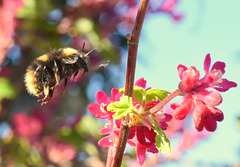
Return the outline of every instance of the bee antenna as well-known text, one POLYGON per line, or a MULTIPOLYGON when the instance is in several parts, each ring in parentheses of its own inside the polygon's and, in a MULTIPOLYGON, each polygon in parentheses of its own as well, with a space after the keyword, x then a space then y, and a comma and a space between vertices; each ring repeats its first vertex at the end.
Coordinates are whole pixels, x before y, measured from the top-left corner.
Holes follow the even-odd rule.
POLYGON ((85 43, 84 41, 82 48, 82 53, 84 51, 85 43))
POLYGON ((91 50, 84 55, 84 57, 86 57, 92 52, 95 50, 97 50, 97 48, 95 48, 91 50))

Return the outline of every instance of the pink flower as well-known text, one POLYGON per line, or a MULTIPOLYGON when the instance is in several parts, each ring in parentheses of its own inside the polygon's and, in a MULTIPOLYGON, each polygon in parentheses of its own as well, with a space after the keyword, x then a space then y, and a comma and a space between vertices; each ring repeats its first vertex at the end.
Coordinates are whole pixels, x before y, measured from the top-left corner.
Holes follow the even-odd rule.
POLYGON ((89 111, 98 118, 112 120, 112 115, 115 113, 107 110, 107 105, 113 102, 118 101, 122 94, 120 94, 118 89, 114 88, 113 88, 111 92, 112 98, 108 97, 108 96, 105 92, 101 91, 98 91, 96 94, 96 102, 99 104, 93 103, 92 103, 89 105, 88 106, 89 111))
POLYGON ((200 81, 199 79, 200 75, 196 68, 192 66, 188 68, 182 65, 178 65, 178 73, 181 80, 182 80, 179 85, 179 88, 184 96, 182 99, 180 104, 173 103, 171 106, 174 110, 173 116, 177 119, 184 119, 190 112, 193 107, 193 118, 195 127, 198 131, 202 131, 204 127, 207 131, 215 131, 217 127, 217 121, 223 121, 223 113, 218 109, 215 106, 219 105, 222 101, 221 95, 216 91, 204 90, 210 87, 215 89, 219 91, 225 91, 232 87, 236 87, 238 85, 234 82, 230 81, 221 78, 225 72, 224 67, 225 69, 225 63, 221 62, 216 62, 209 73, 209 68, 211 63, 211 59, 208 53, 204 62, 204 68, 206 75, 200 81))
POLYGON ((180 64, 177 68, 179 76, 182 81, 180 84, 182 90, 186 91, 190 90, 193 86, 195 84, 199 81, 200 74, 198 70, 193 66, 191 66, 188 68, 180 64))
POLYGON ((61 141, 56 141, 54 138, 50 137, 46 137, 44 140, 46 151, 47 158, 51 161, 55 163, 61 163, 72 160, 76 156, 76 152, 73 146, 72 146, 61 141))
POLYGON ((141 166, 143 164, 146 158, 146 152, 157 153, 159 152, 156 147, 155 143, 151 142, 146 142, 143 144, 139 143, 139 139, 138 141, 135 137, 133 140, 129 141, 128 140, 128 144, 134 147, 135 147, 136 151, 137 161, 141 166))
POLYGON ((198 142, 203 138, 204 138, 208 137, 209 133, 205 131, 199 133, 199 132, 194 131, 191 129, 186 129, 184 130, 179 143, 177 147, 177 150, 178 154, 179 154, 192 147, 198 143, 196 142, 198 142))
POLYGON ((105 137, 100 140, 99 140, 98 144, 100 145, 98 146, 105 147, 109 147, 116 144, 119 132, 119 128, 114 128, 110 126, 112 125, 107 125, 107 127, 100 130, 99 133, 101 135, 109 135, 105 137))
POLYGON ((225 63, 223 62, 218 61, 214 63, 211 69, 211 71, 209 71, 210 66, 211 62, 211 59, 210 54, 207 54, 204 63, 204 69, 206 74, 205 74, 204 78, 202 78, 199 84, 200 85, 196 85, 196 88, 193 89, 198 89, 205 86, 206 87, 210 87, 217 90, 221 92, 224 92, 228 90, 233 87, 235 87, 238 85, 234 82, 226 80, 228 79, 222 78, 222 77, 225 72, 225 63))
POLYGON ((177 0, 166 0, 162 3, 161 8, 163 12, 169 12, 173 10, 173 9, 176 5, 177 4, 177 0))
MULTIPOLYGON (((99 131, 99 134, 104 135, 108 135, 99 140, 98 144, 103 147, 113 147, 114 148, 119 136, 120 127, 121 123, 121 119, 117 120, 113 120, 112 116, 115 112, 108 111, 107 106, 111 103, 119 100, 122 95, 119 93, 118 89, 113 88, 112 91, 112 98, 108 97, 107 94, 101 91, 97 92, 96 97, 97 104, 93 103, 88 106, 89 111, 93 114, 98 118, 104 119, 108 119, 111 123, 105 124, 105 128, 104 128, 99 131)), ((139 118, 134 115, 130 115, 130 126, 132 126, 128 137, 127 143, 132 146, 136 148, 137 159, 139 164, 142 165, 146 157, 146 151, 154 153, 158 153, 158 149, 156 147, 155 142, 156 133, 153 128, 154 122, 150 115, 143 118, 139 118)), ((168 114, 164 114, 160 112, 153 115, 156 119, 159 125, 159 127, 166 131, 167 128, 167 122, 171 120, 172 116, 168 114)), ((133 98, 133 104, 139 113, 143 111, 147 108, 148 109, 153 107, 159 103, 159 100, 152 100, 152 102, 140 104, 133 98)), ((135 86, 141 87, 145 89, 147 81, 143 79, 145 78, 141 78, 135 82, 135 86)), ((146 90, 152 89, 151 88, 147 88, 146 90)))
POLYGON ((19 112, 14 114, 12 120, 13 124, 13 128, 16 134, 21 137, 26 138, 30 143, 37 141, 42 131, 43 127, 42 122, 37 118, 33 116, 29 116, 26 114, 22 112, 19 112))

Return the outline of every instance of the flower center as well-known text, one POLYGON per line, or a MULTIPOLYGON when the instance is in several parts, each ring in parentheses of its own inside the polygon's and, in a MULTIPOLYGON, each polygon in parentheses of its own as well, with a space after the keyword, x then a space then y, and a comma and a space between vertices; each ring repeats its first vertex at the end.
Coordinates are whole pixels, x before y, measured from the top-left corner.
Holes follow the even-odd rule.
POLYGON ((215 69, 211 71, 210 76, 212 78, 212 82, 215 83, 222 83, 223 82, 222 77, 223 74, 222 74, 221 70, 219 70, 215 69))

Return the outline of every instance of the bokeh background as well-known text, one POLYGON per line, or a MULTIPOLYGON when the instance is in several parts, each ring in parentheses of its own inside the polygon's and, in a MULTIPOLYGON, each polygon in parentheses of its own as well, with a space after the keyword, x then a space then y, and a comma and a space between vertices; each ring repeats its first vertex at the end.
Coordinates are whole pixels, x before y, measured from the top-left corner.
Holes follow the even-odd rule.
MULTIPOLYGON (((127 42, 125 35, 131 32, 139 2, 135 0, 40 0, 1 0, 0 5, 0 110, 0 166, 6 167, 51 166, 73 167, 78 166, 103 166, 106 159, 107 150, 98 146, 97 141, 102 138, 97 131, 104 126, 104 122, 95 119, 87 109, 87 105, 95 101, 95 95, 97 91, 102 90, 109 94, 112 88, 124 88, 127 57, 127 42), (90 55, 90 66, 93 70, 82 78, 78 77, 74 83, 70 82, 65 92, 61 96, 62 84, 55 90, 53 99, 46 105, 42 106, 37 102, 37 98, 27 94, 23 81, 26 68, 35 58, 54 49, 65 47, 72 47, 80 50, 85 42, 85 52, 97 47, 97 50, 90 55), (100 63, 106 60, 110 60, 110 64, 107 68, 93 69, 100 63)), ((206 54, 211 53, 212 64, 216 61, 222 61, 226 63, 226 72, 223 77, 240 84, 239 74, 240 70, 240 12, 238 8, 240 4, 238 0, 221 1, 213 0, 192 1, 182 0, 152 0, 144 24, 139 45, 136 72, 136 79, 143 77, 147 80, 147 86, 173 91, 177 88, 179 80, 176 69, 179 63, 188 66, 194 65, 204 77, 203 62, 206 54)), ((240 116, 240 109, 238 105, 240 98, 240 89, 236 87, 222 94, 223 102, 219 107, 224 113, 225 118, 223 122, 218 123, 218 128, 214 133, 196 132, 192 124, 191 116, 183 122, 173 121, 169 125, 169 129, 166 133, 170 139, 173 150, 171 156, 149 154, 147 159, 143 166, 235 166, 240 165, 240 133, 238 117, 240 116)), ((123 162, 124 166, 136 166, 135 153, 131 148, 127 146, 126 155, 123 162)))

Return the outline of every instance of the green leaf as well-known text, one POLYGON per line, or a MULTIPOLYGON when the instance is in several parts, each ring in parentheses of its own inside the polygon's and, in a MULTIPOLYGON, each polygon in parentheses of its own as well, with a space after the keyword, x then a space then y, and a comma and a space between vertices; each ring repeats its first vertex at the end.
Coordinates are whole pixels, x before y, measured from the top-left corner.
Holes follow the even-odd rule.
POLYGON ((1 88, 0 95, 0 101, 5 98, 11 99, 15 97, 16 93, 14 88, 11 84, 9 80, 6 78, 0 78, 0 90, 1 88))
POLYGON ((125 92, 125 88, 120 88, 119 91, 120 94, 124 94, 125 92))
POLYGON ((156 119, 153 115, 152 117, 154 121, 155 131, 157 134, 155 140, 156 138, 156 148, 160 151, 158 152, 166 153, 170 154, 171 152, 170 142, 161 128, 160 128, 156 119))
POLYGON ((152 88, 154 89, 150 89, 146 91, 146 102, 150 102, 154 99, 159 99, 161 101, 169 95, 167 94, 169 94, 171 93, 165 90, 159 89, 152 88))
MULTIPOLYGON (((143 98, 144 96, 145 98, 146 93, 144 89, 143 88, 138 86, 134 86, 133 91, 133 96, 135 99, 139 104, 142 104, 143 98)), ((119 93, 123 94, 125 92, 125 88, 121 88, 120 90, 119 88, 119 93)))
POLYGON ((134 86, 133 95, 133 96, 138 103, 141 104, 142 104, 142 100, 143 102, 145 95, 146 97, 146 92, 145 91, 142 87, 136 86, 134 86))
POLYGON ((113 116, 114 119, 120 119, 124 117, 128 114, 130 113, 134 113, 135 107, 133 106, 133 102, 131 97, 126 96, 122 96, 121 98, 120 96, 120 101, 115 102, 108 105, 107 110, 110 111, 115 112, 115 114, 113 116))

